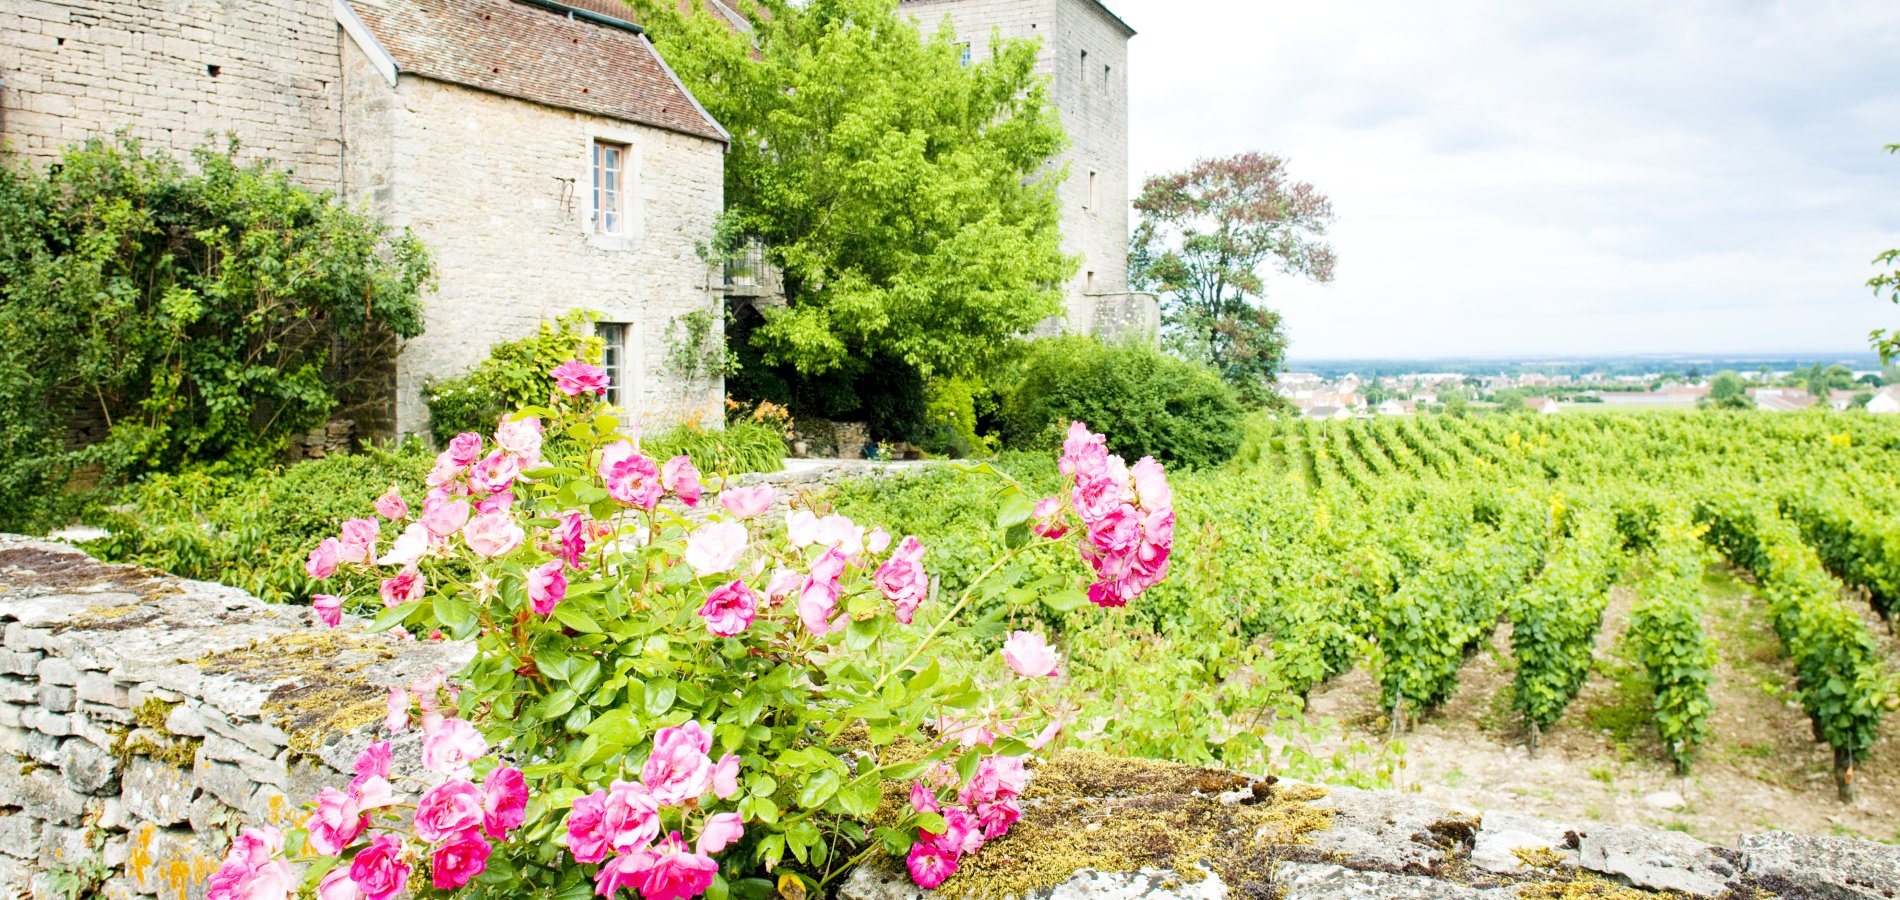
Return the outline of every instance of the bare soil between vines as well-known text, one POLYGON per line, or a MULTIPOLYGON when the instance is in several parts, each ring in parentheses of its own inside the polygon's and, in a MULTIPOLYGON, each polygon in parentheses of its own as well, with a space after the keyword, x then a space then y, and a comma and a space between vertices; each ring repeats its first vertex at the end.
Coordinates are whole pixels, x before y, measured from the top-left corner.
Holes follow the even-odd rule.
MULTIPOLYGON (((1444 708, 1401 733, 1406 763, 1395 786, 1449 805, 1470 809, 1520 812, 1560 822, 1603 822, 1680 830, 1707 841, 1732 843, 1741 834, 1772 830, 1900 842, 1900 715, 1889 715, 1878 743, 1857 771, 1858 800, 1850 806, 1837 801, 1830 749, 1812 740, 1811 727, 1793 694, 1794 676, 1753 587, 1725 568, 1712 568, 1705 580, 1705 625, 1720 654, 1712 687, 1711 733, 1688 776, 1680 779, 1660 751, 1648 709, 1649 687, 1620 644, 1633 594, 1626 586, 1614 591, 1597 647, 1597 661, 1583 691, 1531 755, 1509 704, 1513 673, 1508 625, 1463 666, 1458 692, 1444 708), (1671 806, 1670 791, 1682 798, 1680 808, 1671 806)), ((1384 739, 1390 723, 1378 706, 1378 685, 1362 670, 1355 670, 1314 691, 1309 712, 1336 719, 1342 732, 1315 750, 1331 751, 1354 739, 1384 739)), ((1888 659, 1900 665, 1900 651, 1886 626, 1856 600, 1888 659)))

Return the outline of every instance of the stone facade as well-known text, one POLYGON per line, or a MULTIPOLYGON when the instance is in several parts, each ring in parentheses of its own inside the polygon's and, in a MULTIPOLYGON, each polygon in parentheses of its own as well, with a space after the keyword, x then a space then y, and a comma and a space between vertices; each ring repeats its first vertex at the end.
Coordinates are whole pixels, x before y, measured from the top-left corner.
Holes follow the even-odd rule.
POLYGON ((901 9, 915 17, 928 34, 948 19, 960 42, 968 43, 973 60, 989 56, 991 38, 1039 40, 1038 73, 1049 78, 1050 98, 1060 115, 1071 145, 1055 163, 1069 169, 1060 188, 1062 250, 1082 260, 1068 287, 1067 318, 1044 329, 1115 336, 1133 331, 1153 332, 1158 324, 1154 295, 1129 291, 1127 261, 1130 185, 1128 158, 1128 42, 1135 32, 1097 0, 903 0, 901 9))
POLYGON ((490 343, 529 335, 542 321, 576 308, 594 310, 603 322, 626 324, 628 391, 621 403, 651 424, 664 424, 701 411, 722 422, 723 381, 715 377, 685 380, 668 373, 669 327, 682 315, 701 310, 718 320, 717 269, 698 255, 723 207, 723 145, 717 141, 533 103, 405 74, 392 86, 377 73, 360 47, 345 42, 345 195, 368 204, 387 222, 414 230, 434 252, 441 275, 425 312, 425 332, 405 345, 397 373, 397 429, 405 434, 425 430, 428 417, 421 390, 429 378, 456 374, 484 358, 490 343), (590 155, 595 139, 628 146, 628 231, 614 236, 590 234, 590 155))
POLYGON ((332 0, 173 0, 127 3, 120 0, 9 0, 0 7, 0 140, 30 159, 50 162, 65 146, 122 130, 143 141, 181 153, 202 145, 210 134, 237 133, 248 157, 271 157, 308 187, 335 190, 340 181, 341 137, 338 130, 342 92, 332 0))

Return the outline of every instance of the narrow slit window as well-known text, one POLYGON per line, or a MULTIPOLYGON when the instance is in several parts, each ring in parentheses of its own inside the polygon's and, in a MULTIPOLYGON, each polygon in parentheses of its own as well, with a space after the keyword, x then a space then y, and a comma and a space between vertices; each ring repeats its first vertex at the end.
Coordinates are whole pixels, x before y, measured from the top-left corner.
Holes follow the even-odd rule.
POLYGON ((627 147, 621 144, 598 141, 593 144, 592 165, 593 232, 604 234, 621 234, 624 228, 625 164, 627 147))
POLYGON ((1085 200, 1085 208, 1092 210, 1096 208, 1097 196, 1098 173, 1094 171, 1089 171, 1087 181, 1087 192, 1085 200))
POLYGON ((1089 54, 1087 50, 1080 50, 1081 74, 1085 82, 1089 74, 1089 54))
POLYGON ((623 397, 627 396, 624 380, 625 370, 627 325, 623 323, 596 322, 596 332, 603 342, 602 366, 609 380, 609 387, 605 400, 614 405, 624 407, 623 397))

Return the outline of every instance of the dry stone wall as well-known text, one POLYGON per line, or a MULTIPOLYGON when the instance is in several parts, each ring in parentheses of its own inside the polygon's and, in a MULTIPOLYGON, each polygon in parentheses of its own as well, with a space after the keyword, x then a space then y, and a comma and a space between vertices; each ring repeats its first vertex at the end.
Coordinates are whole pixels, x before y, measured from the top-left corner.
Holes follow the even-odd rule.
MULTIPOLYGON (((383 717, 386 688, 464 664, 468 646, 364 635, 357 620, 333 631, 314 625, 306 608, 268 605, 236 589, 100 562, 66 545, 0 534, 0 899, 64 897, 78 883, 83 897, 200 898, 232 835, 248 824, 294 825, 300 803, 323 787, 338 787, 383 717)), ((1029 898, 1449 898, 1641 900, 1645 896, 1871 900, 1900 898, 1900 846, 1776 833, 1745 836, 1733 848, 1709 845, 1679 833, 1446 809, 1414 795, 1259 781, 1230 772, 1069 752, 1033 764, 1023 819, 1011 834, 966 863, 975 878, 945 886, 1029 898)), ((844 900, 919 900, 958 893, 919 891, 891 864, 875 863, 850 874, 835 893, 844 900)), ((757 477, 791 490, 825 482, 841 471, 834 465, 757 477)), ((414 733, 395 742, 398 776, 420 774, 414 733)))

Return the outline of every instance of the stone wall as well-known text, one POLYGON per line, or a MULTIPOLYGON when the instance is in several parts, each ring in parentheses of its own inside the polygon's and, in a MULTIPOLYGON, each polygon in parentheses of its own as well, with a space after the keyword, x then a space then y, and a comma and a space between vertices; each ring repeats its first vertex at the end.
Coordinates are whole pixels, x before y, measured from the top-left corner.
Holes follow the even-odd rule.
MULTIPOLYGON (((231 836, 245 824, 291 824, 301 803, 321 787, 343 785, 354 755, 370 740, 364 726, 381 719, 387 685, 408 683, 435 668, 459 669, 467 647, 362 636, 361 630, 312 628, 307 608, 268 605, 234 588, 173 578, 133 567, 103 565, 65 545, 0 535, 0 832, 0 897, 51 897, 53 877, 103 864, 109 877, 91 896, 202 898, 204 878, 215 869, 231 836)), ((397 753, 413 766, 417 749, 412 740, 397 753)))
POLYGON ((408 434, 427 429, 422 386, 430 378, 457 375, 485 357, 490 344, 528 335, 543 321, 575 308, 594 309, 603 321, 627 324, 626 405, 652 424, 665 424, 699 412, 723 422, 723 381, 716 377, 679 378, 667 371, 668 329, 683 314, 702 310, 721 322, 716 268, 700 258, 697 245, 709 241, 723 202, 723 144, 670 131, 554 108, 404 73, 392 88, 350 39, 344 41, 346 197, 366 202, 385 222, 414 230, 431 248, 440 272, 437 288, 425 305, 425 334, 405 343, 397 373, 397 429, 408 434), (627 233, 613 236, 590 234, 590 152, 597 138, 628 146, 627 233))
POLYGON ((208 132, 237 132, 249 157, 271 157, 309 187, 335 190, 340 179, 340 75, 336 53, 337 29, 328 0, 149 0, 7 0, 0 8, 0 140, 31 159, 50 162, 64 146, 124 129, 141 140, 181 153, 202 144, 208 132))
MULTIPOLYGON (((467 645, 365 636, 357 619, 334 631, 313 625, 307 608, 266 605, 239 590, 103 563, 65 545, 0 534, 0 898, 61 896, 55 885, 81 875, 87 897, 200 898, 232 835, 248 824, 296 825, 301 803, 323 787, 338 787, 383 717, 386 689, 466 662, 467 645)), ((1734 847, 1711 846, 1682 833, 1445 808, 1413 795, 1260 780, 1235 773, 1070 751, 1032 762, 1023 818, 1011 833, 972 858, 943 892, 919 892, 893 864, 874 861, 841 881, 840 900, 916 900, 974 890, 1032 898, 1426 898, 1512 900, 1565 897, 1634 900, 1650 896, 1868 900, 1900 897, 1900 846, 1772 832, 1741 837, 1734 847)), ((843 474, 896 473, 924 466, 832 463, 746 478, 790 492, 822 485, 843 474)), ((395 743, 398 775, 420 775, 414 732, 395 743)))

